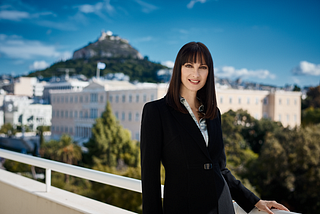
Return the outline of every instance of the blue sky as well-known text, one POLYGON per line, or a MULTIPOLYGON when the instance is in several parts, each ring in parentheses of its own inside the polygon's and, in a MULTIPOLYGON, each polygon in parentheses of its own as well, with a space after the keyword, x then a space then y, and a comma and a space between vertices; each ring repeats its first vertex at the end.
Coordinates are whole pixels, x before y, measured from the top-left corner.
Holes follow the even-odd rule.
POLYGON ((287 84, 296 84, 300 86, 317 86, 320 82, 320 0, 181 0, 177 1, 169 0, 73 0, 63 1, 59 0, 51 1, 27 0, 0 0, 0 74, 12 74, 17 75, 26 74, 34 70, 45 68, 57 61, 71 58, 74 51, 98 39, 102 30, 109 31, 125 39, 144 56, 148 56, 151 61, 172 65, 178 50, 186 43, 192 41, 200 41, 207 45, 214 59, 216 76, 227 77, 232 79, 240 77, 244 80, 280 86, 287 84))

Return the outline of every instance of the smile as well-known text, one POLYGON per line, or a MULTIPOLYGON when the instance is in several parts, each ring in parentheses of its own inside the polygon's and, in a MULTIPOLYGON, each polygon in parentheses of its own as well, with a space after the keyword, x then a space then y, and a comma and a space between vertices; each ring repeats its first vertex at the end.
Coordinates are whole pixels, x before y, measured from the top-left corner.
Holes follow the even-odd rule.
POLYGON ((190 82, 194 84, 197 84, 201 81, 197 80, 193 80, 189 79, 189 83, 190 82))

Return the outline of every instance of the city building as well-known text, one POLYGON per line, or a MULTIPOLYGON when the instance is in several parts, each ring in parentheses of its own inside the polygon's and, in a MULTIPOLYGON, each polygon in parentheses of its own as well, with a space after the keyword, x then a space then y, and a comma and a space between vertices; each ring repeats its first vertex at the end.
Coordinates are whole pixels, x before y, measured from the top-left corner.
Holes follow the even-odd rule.
POLYGON ((11 82, 4 85, 2 87, 4 90, 11 94, 17 95, 21 95, 31 97, 42 97, 44 88, 44 84, 45 86, 46 82, 39 82, 36 77, 18 77, 11 82))
POLYGON ((4 98, 3 103, 4 119, 4 123, 10 123, 14 126, 23 126, 27 125, 32 131, 36 131, 37 126, 51 126, 52 109, 51 105, 33 104, 34 100, 26 96, 10 95, 5 95, 4 98))
POLYGON ((269 118, 274 121, 278 121, 282 123, 284 127, 290 126, 291 127, 300 126, 301 122, 301 92, 286 91, 280 90, 273 90, 269 91, 263 90, 241 90, 225 88, 221 88, 217 87, 217 103, 220 110, 222 114, 230 110, 235 111, 239 109, 247 110, 250 115, 257 119, 265 118, 269 118))
POLYGON ((130 131, 133 139, 139 140, 141 114, 143 106, 146 102, 157 99, 164 96, 167 89, 167 84, 160 84, 146 83, 132 84, 127 81, 110 81, 94 80, 86 87, 81 90, 60 90, 51 91, 52 117, 52 126, 51 128, 52 136, 58 138, 64 133, 66 133, 74 137, 75 140, 79 142, 87 142, 91 135, 91 129, 97 117, 100 117, 106 106, 107 100, 110 102, 113 112, 120 122, 122 126, 130 131))
MULTIPOLYGON (((91 130, 96 118, 101 116, 102 112, 105 110, 106 102, 109 101, 115 115, 123 127, 130 131, 132 139, 140 140, 140 125, 142 110, 145 103, 154 100, 162 98, 166 93, 168 84, 141 83, 133 84, 127 81, 93 80, 87 87, 77 90, 59 90, 51 91, 52 117, 52 125, 51 129, 53 137, 58 138, 64 133, 71 135, 77 142, 87 142, 91 136, 91 130)), ((231 109, 235 111, 239 109, 247 110, 249 114, 257 119, 266 118, 276 121, 280 121, 283 125, 292 127, 301 125, 301 93, 297 92, 256 90, 241 90, 219 87, 217 87, 217 103, 221 113, 225 113, 231 109)))
POLYGON ((89 85, 89 82, 87 81, 82 81, 76 78, 67 78, 63 81, 57 81, 49 82, 44 86, 43 95, 43 99, 45 103, 50 103, 50 91, 59 90, 59 91, 70 90, 78 90, 80 91, 85 87, 89 85))

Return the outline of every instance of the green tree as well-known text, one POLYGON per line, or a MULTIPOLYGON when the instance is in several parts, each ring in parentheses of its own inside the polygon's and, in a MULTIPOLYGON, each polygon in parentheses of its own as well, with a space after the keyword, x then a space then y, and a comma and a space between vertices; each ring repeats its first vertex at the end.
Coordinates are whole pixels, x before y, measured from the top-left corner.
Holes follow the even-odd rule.
POLYGON ((315 124, 319 124, 320 122, 320 108, 316 108, 310 107, 308 108, 303 110, 302 113, 301 118, 302 116, 301 125, 304 126, 315 124))
POLYGON ((15 128, 11 125, 13 124, 7 123, 6 123, 2 125, 0 131, 0 133, 6 134, 6 135, 10 137, 10 136, 14 136, 16 133, 16 129, 13 129, 15 128))
POLYGON ((249 166, 247 172, 247 176, 252 184, 256 186, 258 191, 263 198, 276 200, 287 205, 291 210, 308 214, 320 212, 320 203, 319 199, 320 185, 320 124, 315 126, 310 126, 303 128, 290 129, 284 128, 280 131, 275 133, 269 133, 264 144, 261 149, 261 153, 258 159, 249 166))
POLYGON ((259 120, 255 120, 253 124, 250 126, 246 126, 241 130, 241 134, 244 138, 249 144, 251 148, 254 152, 259 154, 261 149, 261 148, 266 140, 266 138, 269 133, 273 133, 278 131, 282 129, 283 128, 281 123, 279 122, 272 121, 271 119, 267 118, 262 118, 259 120))
POLYGON ((97 164, 101 164, 110 167, 114 167, 118 166, 121 161, 125 161, 125 165, 137 166, 138 162, 138 157, 139 155, 137 149, 138 146, 136 142, 131 140, 131 136, 129 131, 123 128, 112 112, 111 106, 109 102, 107 102, 106 108, 101 117, 96 119, 96 123, 93 125, 92 132, 92 136, 88 142, 83 145, 88 148, 88 152, 85 155, 85 160, 89 165, 94 166, 97 164), (132 157, 137 160, 131 160, 132 157))
POLYGON ((305 109, 311 107, 316 108, 320 108, 320 85, 316 86, 318 87, 310 87, 308 91, 307 90, 307 95, 306 99, 302 101, 302 109, 305 109))

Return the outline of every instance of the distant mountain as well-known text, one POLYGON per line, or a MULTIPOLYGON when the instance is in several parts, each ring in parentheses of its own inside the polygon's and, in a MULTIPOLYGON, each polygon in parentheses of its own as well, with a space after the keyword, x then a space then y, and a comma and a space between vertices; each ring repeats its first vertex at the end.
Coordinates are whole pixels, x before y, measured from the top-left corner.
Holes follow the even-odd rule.
POLYGON ((48 68, 30 73, 28 76, 33 77, 43 76, 43 78, 64 75, 63 68, 72 68, 74 72, 69 75, 82 74, 89 78, 90 78, 96 75, 97 65, 98 62, 102 62, 106 64, 106 68, 100 71, 100 77, 112 73, 123 73, 130 77, 130 81, 151 82, 160 82, 157 76, 157 72, 161 69, 165 69, 167 68, 159 63, 152 62, 148 60, 148 57, 144 57, 125 40, 118 36, 114 36, 111 32, 102 32, 100 37, 95 43, 90 43, 86 46, 74 52, 72 59, 55 63, 48 68))
POLYGON ((143 58, 139 52, 131 46, 127 40, 123 39, 118 36, 113 35, 111 31, 106 31, 108 32, 102 32, 101 36, 100 37, 96 42, 92 43, 90 43, 86 46, 80 49, 75 51, 73 55, 73 59, 88 59, 93 57, 108 58, 128 58, 128 57, 136 59, 141 59, 143 58))

